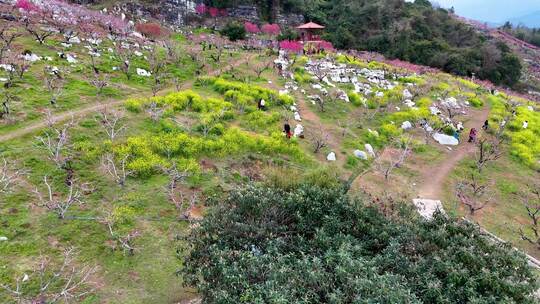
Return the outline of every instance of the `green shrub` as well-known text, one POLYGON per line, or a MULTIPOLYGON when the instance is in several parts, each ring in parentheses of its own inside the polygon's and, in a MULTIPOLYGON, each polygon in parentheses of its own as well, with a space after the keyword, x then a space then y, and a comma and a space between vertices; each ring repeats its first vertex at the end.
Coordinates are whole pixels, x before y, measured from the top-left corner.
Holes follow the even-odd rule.
POLYGON ((352 91, 349 91, 348 93, 349 101, 355 106, 364 106, 365 104, 365 98, 356 93, 352 91))
POLYGON ((219 32, 224 36, 225 36, 231 40, 231 41, 244 40, 246 36, 246 32, 245 28, 241 23, 233 21, 226 24, 226 26, 219 32))
POLYGON ((139 113, 142 111, 144 102, 143 100, 139 99, 129 98, 131 99, 127 99, 124 103, 124 105, 128 111, 135 113, 139 113))
POLYGON ((533 268, 528 265, 526 257, 508 245, 495 243, 484 236, 479 227, 438 213, 429 222, 415 217, 412 210, 399 203, 381 202, 385 207, 385 214, 376 207, 367 207, 370 203, 354 199, 344 191, 339 181, 327 183, 336 176, 335 170, 314 180, 324 184, 307 183, 292 187, 288 190, 252 185, 230 192, 227 197, 220 196, 215 199, 216 208, 203 219, 202 223, 191 230, 188 239, 191 245, 181 272, 183 281, 198 289, 208 303, 433 303, 534 303, 538 280, 533 268))
POLYGON ((468 101, 470 104, 472 106, 476 108, 482 107, 483 105, 483 100, 478 97, 472 97, 468 99, 468 101))

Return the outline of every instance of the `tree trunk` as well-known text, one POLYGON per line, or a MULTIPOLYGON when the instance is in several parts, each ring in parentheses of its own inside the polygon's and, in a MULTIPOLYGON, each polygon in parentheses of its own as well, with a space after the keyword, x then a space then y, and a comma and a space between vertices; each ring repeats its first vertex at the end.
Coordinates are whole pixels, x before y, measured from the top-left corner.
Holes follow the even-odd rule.
POLYGON ((280 1, 278 0, 270 0, 270 22, 273 23, 277 23, 278 15, 280 11, 280 1))

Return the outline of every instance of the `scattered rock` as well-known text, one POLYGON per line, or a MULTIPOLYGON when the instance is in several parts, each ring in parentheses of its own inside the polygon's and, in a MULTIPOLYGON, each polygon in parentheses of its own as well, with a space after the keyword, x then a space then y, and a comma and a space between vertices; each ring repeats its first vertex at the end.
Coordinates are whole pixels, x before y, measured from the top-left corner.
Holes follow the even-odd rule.
POLYGON ((435 133, 433 136, 433 137, 439 144, 444 145, 450 145, 454 146, 459 144, 459 142, 455 137, 440 133, 435 133))
POLYGON ((408 121, 406 121, 402 123, 401 128, 404 130, 408 130, 413 128, 412 123, 408 121))
POLYGON ((327 159, 329 161, 335 161, 337 160, 335 152, 332 152, 328 154, 327 159))
POLYGON ((444 214, 445 214, 442 204, 440 200, 420 199, 414 199, 412 203, 416 206, 417 210, 421 216, 428 220, 431 220, 436 212, 439 211, 444 214))
POLYGON ((148 77, 152 76, 151 75, 151 73, 143 69, 139 68, 137 68, 136 71, 139 76, 148 77))
POLYGON ((28 53, 28 54, 23 55, 23 59, 27 61, 33 62, 41 60, 41 57, 36 55, 32 53, 28 53))
POLYGON ((304 128, 301 124, 297 124, 294 131, 294 137, 299 137, 303 136, 304 128))
POLYGON ((358 150, 356 150, 355 149, 354 154, 357 158, 364 160, 367 160, 368 158, 368 154, 366 152, 358 150))
POLYGON ((375 158, 376 156, 373 148, 371 144, 365 144, 365 148, 369 156, 375 158))
POLYGON ((76 63, 78 62, 76 58, 73 56, 69 54, 68 54, 66 58, 69 63, 76 63))
POLYGON ((0 241, 8 241, 8 238, 4 236, 0 236, 0 241))

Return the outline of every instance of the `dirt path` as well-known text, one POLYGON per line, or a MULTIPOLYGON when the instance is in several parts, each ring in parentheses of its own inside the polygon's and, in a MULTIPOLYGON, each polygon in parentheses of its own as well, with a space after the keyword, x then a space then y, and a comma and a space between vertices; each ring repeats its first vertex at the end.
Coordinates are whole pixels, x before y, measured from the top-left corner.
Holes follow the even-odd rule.
POLYGON ((418 188, 418 198, 439 200, 442 198, 443 190, 445 182, 456 166, 465 158, 475 152, 475 146, 467 142, 468 136, 468 130, 473 127, 481 130, 482 125, 489 115, 489 108, 486 107, 480 111, 470 111, 469 116, 470 120, 465 123, 466 132, 462 136, 462 140, 459 146, 455 149, 447 154, 444 161, 434 166, 430 166, 428 170, 424 171, 422 175, 422 182, 418 188))
MULTIPOLYGON (((106 108, 121 105, 126 99, 121 100, 109 100, 86 105, 80 108, 56 114, 52 116, 53 121, 59 122, 67 120, 71 118, 79 118, 106 108)), ((36 122, 5 134, 0 135, 0 142, 6 141, 21 137, 47 127, 47 120, 42 120, 37 122, 36 122)), ((236 67, 249 61, 254 55, 250 55, 250 56, 240 59, 207 73, 206 76, 218 76, 222 71, 232 67, 236 67)), ((151 97, 150 93, 146 92, 141 92, 134 95, 129 96, 125 99, 132 98, 151 97)), ((191 80, 182 84, 181 89, 186 89, 192 86, 195 80, 191 80)), ((162 95, 172 91, 174 89, 168 88, 161 91, 157 94, 162 95)))
MULTIPOLYGON (((334 126, 329 125, 322 121, 320 117, 314 112, 310 108, 303 94, 294 91, 294 96, 297 102, 297 107, 299 111, 302 120, 301 124, 306 128, 306 135, 309 135, 310 128, 321 128, 323 133, 328 135, 327 142, 328 148, 336 154, 336 163, 339 167, 343 167, 345 163, 345 157, 340 153, 342 144, 340 139, 339 132, 334 126)), ((326 155, 324 155, 324 159, 326 159, 326 155)))

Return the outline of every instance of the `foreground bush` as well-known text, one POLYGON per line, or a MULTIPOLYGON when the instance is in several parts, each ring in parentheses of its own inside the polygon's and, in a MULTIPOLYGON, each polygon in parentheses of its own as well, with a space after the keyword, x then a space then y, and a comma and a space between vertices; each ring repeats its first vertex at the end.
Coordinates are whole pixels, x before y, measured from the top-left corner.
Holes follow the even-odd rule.
POLYGON ((326 188, 304 185, 288 191, 271 188, 251 186, 233 193, 219 204, 190 235, 189 242, 192 246, 186 259, 183 271, 186 282, 198 288, 205 303, 534 303, 531 293, 537 289, 535 277, 524 258, 506 245, 493 244, 483 237, 476 227, 439 216, 431 223, 403 215, 396 215, 390 220, 374 209, 350 200, 338 187, 326 188))

